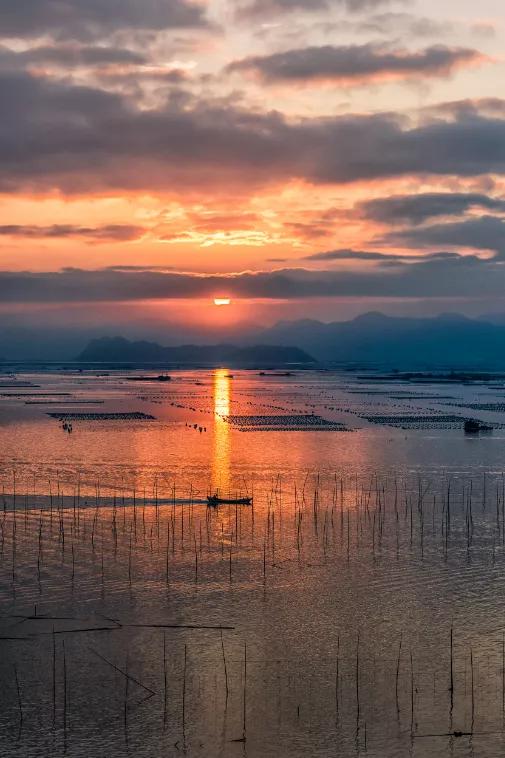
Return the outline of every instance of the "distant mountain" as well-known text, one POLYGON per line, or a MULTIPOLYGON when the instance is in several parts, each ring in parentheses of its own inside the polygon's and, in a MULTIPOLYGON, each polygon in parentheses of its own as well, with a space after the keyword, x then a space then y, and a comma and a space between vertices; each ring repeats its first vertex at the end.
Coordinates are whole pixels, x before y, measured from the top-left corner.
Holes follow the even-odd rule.
POLYGON ((86 333, 71 327, 51 330, 29 331, 7 323, 0 331, 0 353, 8 360, 71 360, 80 352, 79 360, 94 362, 138 362, 267 367, 295 363, 310 365, 312 358, 321 363, 372 365, 409 370, 438 368, 480 370, 505 368, 505 317, 500 314, 474 319, 450 313, 431 318, 414 318, 392 317, 376 312, 364 314, 350 321, 327 323, 307 318, 295 321, 281 321, 267 329, 244 323, 219 337, 225 344, 215 344, 216 336, 195 330, 188 332, 172 325, 131 322, 128 328, 114 325, 113 330, 125 334, 127 338, 103 338, 103 329, 96 325, 86 333), (181 348, 178 340, 186 342, 181 348))
POLYGON ((0 321, 0 354, 10 361, 70 361, 78 354, 85 349, 91 340, 100 338, 105 334, 120 334, 132 341, 146 340, 169 346, 177 346, 182 344, 209 345, 220 343, 239 345, 248 344, 253 345, 258 342, 258 336, 265 327, 245 322, 238 322, 228 326, 190 325, 173 322, 158 322, 153 319, 122 320, 118 317, 117 323, 98 324, 76 323, 65 319, 63 311, 59 311, 61 318, 56 318, 49 324, 45 323, 43 315, 38 319, 4 317, 0 321))
POLYGON ((458 314, 446 314, 433 318, 397 318, 374 312, 364 314, 348 322, 323 323, 307 320, 288 322, 280 322, 260 335, 261 342, 268 344, 294 344, 303 349, 307 349, 320 362, 337 362, 399 366, 497 367, 505 365, 505 325, 467 318, 458 314))
POLYGON ((167 363, 201 365, 205 364, 218 365, 226 364, 232 366, 272 366, 296 364, 308 365, 315 362, 311 355, 299 348, 295 347, 272 345, 256 345, 248 347, 237 347, 233 345, 186 345, 178 347, 165 347, 153 342, 141 341, 133 342, 121 337, 105 337, 97 339, 93 339, 76 360, 84 362, 117 363, 167 363))

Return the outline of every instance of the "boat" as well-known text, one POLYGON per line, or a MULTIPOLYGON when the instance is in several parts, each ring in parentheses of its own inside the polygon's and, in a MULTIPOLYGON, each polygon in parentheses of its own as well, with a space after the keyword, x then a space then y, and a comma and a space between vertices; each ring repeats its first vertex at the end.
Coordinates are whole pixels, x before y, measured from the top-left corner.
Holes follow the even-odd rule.
POLYGON ((466 434, 475 434, 481 432, 493 431, 493 427, 477 420, 472 419, 465 421, 464 430, 466 434))
POLYGON ((138 376, 126 377, 126 380, 132 382, 158 382, 165 383, 171 381, 171 376, 164 374, 156 376, 138 376))
POLYGON ((251 505, 253 501, 253 497, 233 498, 227 498, 221 497, 216 494, 215 495, 207 496, 207 501, 209 506, 228 505, 251 505))

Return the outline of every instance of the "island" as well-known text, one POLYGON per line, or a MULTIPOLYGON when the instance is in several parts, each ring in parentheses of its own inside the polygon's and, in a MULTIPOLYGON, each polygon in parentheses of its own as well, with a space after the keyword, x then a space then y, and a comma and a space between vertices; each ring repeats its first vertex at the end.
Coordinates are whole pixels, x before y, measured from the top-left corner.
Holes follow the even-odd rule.
MULTIPOLYGON (((107 363, 160 364, 202 366, 268 367, 289 366, 310 367, 316 364, 315 359, 302 349, 290 346, 266 345, 258 345, 243 347, 232 345, 186 345, 171 347, 165 347, 154 342, 142 341, 130 341, 122 337, 105 337, 92 340, 77 358, 80 363, 107 363)), ((158 382, 160 377, 155 377, 158 382)))

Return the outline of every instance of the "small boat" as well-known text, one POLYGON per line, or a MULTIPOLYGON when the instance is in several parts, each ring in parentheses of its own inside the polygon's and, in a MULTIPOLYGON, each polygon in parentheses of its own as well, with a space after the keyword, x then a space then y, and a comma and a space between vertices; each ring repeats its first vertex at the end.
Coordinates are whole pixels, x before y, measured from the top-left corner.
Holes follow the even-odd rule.
POLYGON ((216 494, 211 496, 207 496, 207 501, 209 506, 228 505, 251 505, 253 501, 253 497, 233 498, 227 498, 221 497, 216 494))
POLYGON ((472 419, 465 421, 464 430, 466 434, 476 434, 480 432, 484 432, 493 431, 493 427, 482 422, 475 420, 472 419))

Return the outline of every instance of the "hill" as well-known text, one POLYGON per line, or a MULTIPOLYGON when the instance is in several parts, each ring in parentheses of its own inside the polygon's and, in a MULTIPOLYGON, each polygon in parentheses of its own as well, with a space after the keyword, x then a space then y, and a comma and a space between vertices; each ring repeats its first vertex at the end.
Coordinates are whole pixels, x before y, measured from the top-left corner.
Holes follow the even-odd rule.
POLYGON ((83 362, 128 363, 164 363, 188 365, 221 365, 226 364, 232 366, 273 366, 297 364, 305 365, 314 364, 314 358, 302 349, 296 347, 273 345, 257 345, 246 347, 239 347, 232 345, 185 345, 178 347, 165 347, 153 342, 143 341, 133 342, 121 337, 105 337, 97 339, 93 339, 76 360, 83 362))

